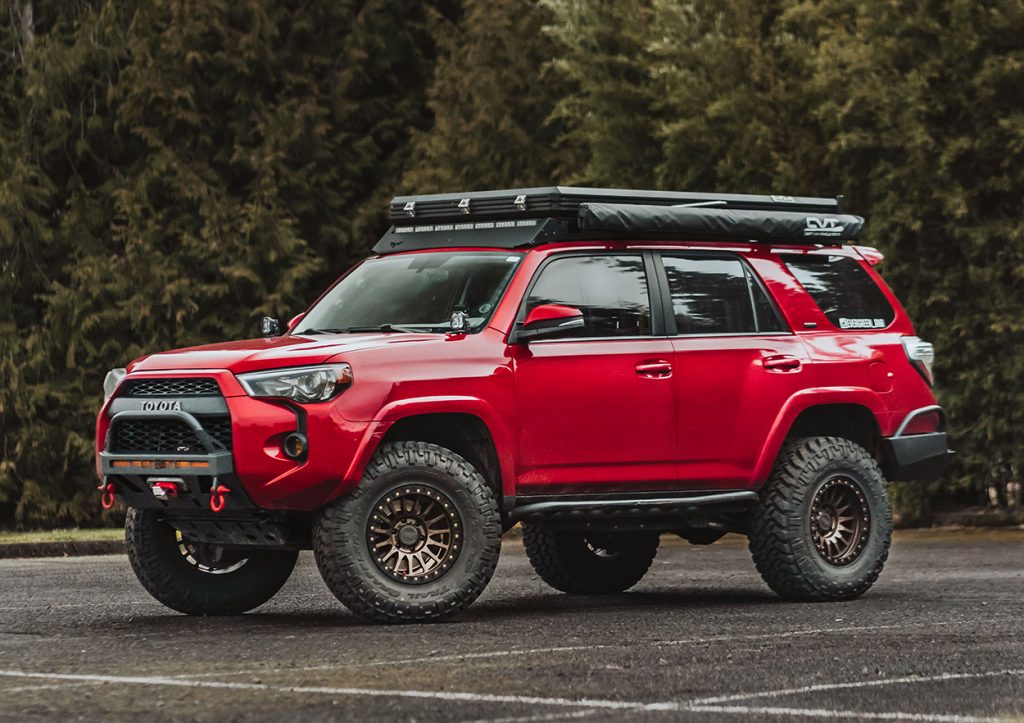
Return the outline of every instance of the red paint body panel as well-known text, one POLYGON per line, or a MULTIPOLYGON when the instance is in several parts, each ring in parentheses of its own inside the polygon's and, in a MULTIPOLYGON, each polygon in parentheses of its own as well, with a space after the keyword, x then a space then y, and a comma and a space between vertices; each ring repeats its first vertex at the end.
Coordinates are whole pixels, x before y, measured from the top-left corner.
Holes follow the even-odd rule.
MULTIPOLYGON (((528 251, 485 328, 475 334, 379 333, 280 337, 208 345, 150 355, 130 365, 128 379, 215 376, 232 416, 234 464, 241 483, 254 504, 269 509, 313 510, 351 489, 391 425, 410 416, 440 413, 474 415, 486 425, 497 451, 503 495, 554 493, 596 489, 751 489, 763 484, 794 421, 805 410, 821 404, 855 404, 871 411, 883 436, 891 435, 909 411, 936 403, 930 388, 908 361, 899 339, 914 332, 905 311, 860 251, 850 248, 767 247, 759 244, 601 242, 545 245, 528 251), (754 335, 541 340, 512 346, 507 343, 532 279, 545 258, 564 251, 621 249, 711 249, 743 255, 773 298, 791 332, 754 335), (855 258, 880 287, 895 310, 895 320, 885 330, 854 332, 836 329, 778 256, 778 252, 843 255, 855 258), (305 405, 310 454, 303 462, 289 460, 281 450, 281 440, 296 427, 295 413, 283 404, 249 397, 234 375, 255 371, 329 363, 351 364, 354 382, 331 401, 305 405), (764 360, 782 356, 796 361, 784 369, 764 360)), ((96 428, 97 450, 104 450, 109 423, 109 401, 100 412, 96 428)))

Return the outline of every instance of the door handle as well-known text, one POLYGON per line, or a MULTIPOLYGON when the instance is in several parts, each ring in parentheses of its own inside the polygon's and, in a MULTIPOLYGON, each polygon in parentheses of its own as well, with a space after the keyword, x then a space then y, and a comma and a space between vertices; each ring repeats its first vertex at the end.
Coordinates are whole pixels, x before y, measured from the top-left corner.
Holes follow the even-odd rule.
POLYGON ((670 376, 672 372, 672 365, 668 360, 651 360, 637 363, 635 368, 638 375, 656 378, 661 378, 670 376))
POLYGON ((799 359, 793 356, 784 354, 780 354, 763 357, 762 362, 765 369, 775 371, 795 371, 800 369, 801 363, 799 359))

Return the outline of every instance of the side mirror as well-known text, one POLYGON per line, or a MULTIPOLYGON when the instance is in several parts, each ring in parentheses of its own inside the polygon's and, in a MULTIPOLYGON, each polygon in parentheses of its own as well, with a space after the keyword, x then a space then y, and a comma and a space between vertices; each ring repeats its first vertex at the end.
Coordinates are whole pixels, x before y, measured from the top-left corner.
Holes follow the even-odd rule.
POLYGON ((270 317, 263 317, 261 323, 261 333, 263 337, 275 337, 281 335, 279 322, 276 318, 270 317))
POLYGON ((518 329, 514 337, 514 342, 526 342, 544 338, 556 337, 570 331, 583 328, 585 323, 582 311, 578 308, 559 304, 545 304, 536 307, 529 313, 521 329, 518 329))
POLYGON ((289 333, 293 331, 301 321, 305 315, 304 313, 300 313, 292 318, 288 323, 287 330, 289 333))

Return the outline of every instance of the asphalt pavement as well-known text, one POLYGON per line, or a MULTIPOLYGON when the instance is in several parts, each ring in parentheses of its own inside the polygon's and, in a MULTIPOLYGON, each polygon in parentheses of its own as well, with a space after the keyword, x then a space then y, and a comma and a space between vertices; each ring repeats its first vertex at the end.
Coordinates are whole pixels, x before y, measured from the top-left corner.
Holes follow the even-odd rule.
POLYGON ((899 533, 884 574, 867 596, 849 603, 795 604, 778 601, 761 582, 739 537, 703 549, 666 537, 651 571, 632 592, 608 597, 567 596, 547 588, 532 571, 518 540, 507 540, 492 585, 471 609, 447 623, 385 627, 360 621, 339 605, 322 584, 309 554, 304 552, 293 578, 274 600, 249 615, 230 618, 190 618, 173 613, 151 600, 134 579, 125 556, 0 560, 0 721, 132 719, 165 720, 568 721, 671 720, 716 721, 875 719, 963 723, 993 719, 1024 720, 1024 530, 899 533))

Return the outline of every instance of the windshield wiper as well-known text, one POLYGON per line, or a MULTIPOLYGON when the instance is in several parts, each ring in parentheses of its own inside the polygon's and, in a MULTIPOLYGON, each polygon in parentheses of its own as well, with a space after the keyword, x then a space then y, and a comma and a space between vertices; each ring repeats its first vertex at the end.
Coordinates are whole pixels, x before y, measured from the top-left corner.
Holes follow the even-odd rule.
POLYGON ((357 326, 349 327, 343 331, 347 333, 360 332, 375 332, 373 331, 386 332, 419 333, 423 332, 421 330, 401 325, 385 324, 374 326, 357 326))
POLYGON ((296 335, 338 334, 369 332, 391 332, 414 333, 430 333, 425 330, 400 325, 386 324, 380 325, 355 326, 344 328, 312 328, 297 332, 296 335))

